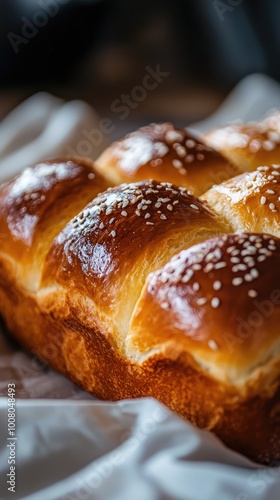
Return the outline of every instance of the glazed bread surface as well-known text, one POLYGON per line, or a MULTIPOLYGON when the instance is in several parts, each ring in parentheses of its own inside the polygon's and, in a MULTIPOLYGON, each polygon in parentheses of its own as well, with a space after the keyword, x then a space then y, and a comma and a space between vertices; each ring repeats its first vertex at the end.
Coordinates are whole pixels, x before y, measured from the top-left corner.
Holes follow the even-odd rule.
POLYGON ((279 163, 280 151, 280 110, 275 110, 258 122, 229 124, 210 131, 205 134, 202 141, 210 147, 218 151, 233 164, 244 171, 250 171, 262 165, 271 165, 274 163, 279 163))
POLYGON ((103 153, 103 159, 95 165, 82 159, 56 160, 40 163, 24 171, 11 182, 0 187, 0 312, 8 328, 26 349, 36 353, 48 364, 99 398, 114 400, 147 396, 155 397, 197 426, 213 431, 229 446, 262 463, 280 459, 280 342, 279 338, 280 302, 280 250, 278 209, 280 165, 262 166, 254 171, 235 176, 241 169, 227 170, 228 162, 215 152, 199 148, 200 143, 169 123, 150 126, 127 137, 133 141, 125 146, 125 139, 103 153), (172 162, 182 157, 186 148, 193 149, 193 155, 204 154, 207 160, 199 160, 186 175, 186 187, 179 187, 169 181, 175 171, 175 180, 185 177, 172 162), (133 181, 112 187, 108 185, 129 180, 120 161, 125 148, 132 154, 131 167, 133 181), (217 173, 226 168, 226 177, 199 198, 191 193, 208 188, 213 169, 217 173), (134 139, 142 141, 144 156, 134 156, 134 139), (156 180, 141 179, 153 172, 157 172, 156 180), (160 157, 163 163, 151 163, 160 157))
POLYGON ((159 123, 140 128, 114 143, 105 150, 95 162, 96 169, 114 184, 119 184, 123 182, 133 182, 152 178, 161 181, 168 181, 177 185, 185 187, 193 194, 199 196, 212 186, 243 172, 238 166, 232 164, 219 153, 206 145, 184 129, 177 128, 170 123, 159 123))
POLYGON ((280 238, 280 164, 275 164, 271 166, 260 166, 254 171, 240 175, 213 187, 201 197, 218 213, 227 220, 235 231, 266 232, 276 236, 280 238))

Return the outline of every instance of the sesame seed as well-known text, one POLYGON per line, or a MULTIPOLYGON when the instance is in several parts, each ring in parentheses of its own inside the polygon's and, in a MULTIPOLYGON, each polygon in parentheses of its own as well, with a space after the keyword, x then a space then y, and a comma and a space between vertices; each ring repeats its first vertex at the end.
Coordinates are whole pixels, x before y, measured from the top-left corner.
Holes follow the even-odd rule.
POLYGON ((182 168, 179 169, 179 173, 182 175, 186 174, 187 172, 187 170, 186 169, 182 167, 182 168))
POLYGON ((128 215, 126 211, 123 210, 121 213, 122 216, 126 217, 128 215))
POLYGON ((226 262, 219 262, 215 264, 214 267, 215 269, 219 269, 223 268, 227 266, 226 262))
POLYGON ((266 151, 270 151, 274 149, 275 147, 275 143, 268 140, 267 140, 263 142, 263 147, 266 151))
POLYGON ((169 204, 168 203, 167 208, 169 211, 173 211, 173 209, 172 205, 169 204))
POLYGON ((185 146, 180 146, 182 145, 178 146, 176 149, 176 152, 178 155, 179 156, 182 158, 184 158, 186 156, 187 152, 185 148, 183 147, 185 146))
POLYGON ((141 216, 141 214, 139 210, 136 210, 135 212, 137 216, 141 216))
POLYGON ((189 269, 186 273, 185 276, 183 276, 181 280, 183 282, 181 283, 186 283, 192 278, 194 273, 193 272, 193 271, 189 269))
POLYGON ((249 274, 245 274, 244 278, 246 282, 247 281, 248 282, 253 281, 253 277, 249 274))
POLYGON ((190 204, 190 207, 196 210, 199 210, 199 207, 198 209, 197 205, 193 204, 190 204))
POLYGON ((186 162, 189 163, 193 162, 194 160, 194 155, 192 154, 188 154, 185 159, 186 162))
POLYGON ((168 302, 163 302, 162 301, 161 306, 163 309, 168 309, 169 307, 169 306, 168 302))
POLYGON ((147 219, 151 217, 151 214, 150 213, 146 213, 144 218, 147 219))
POLYGON ((267 166, 260 166, 256 169, 260 171, 265 171, 269 170, 269 167, 267 166))
POLYGON ((95 178, 95 174, 93 173, 89 173, 88 175, 88 179, 92 180, 93 179, 95 178))
POLYGON ((273 210, 275 209, 275 204, 271 203, 270 202, 269 207, 272 211, 273 210))
POLYGON ((205 159, 205 156, 203 154, 199 153, 198 155, 197 153, 197 158, 200 162, 201 161, 205 159))
POLYGON ((257 269, 253 268, 252 270, 251 268, 250 275, 254 278, 258 278, 259 276, 259 271, 258 273, 257 269))
POLYGON ((197 263, 192 266, 193 268, 193 270, 201 270, 202 268, 201 264, 197 263))
POLYGON ((214 265, 214 264, 210 262, 205 266, 204 271, 206 273, 207 273, 211 271, 213 269, 214 265))
POLYGON ((230 259, 231 263, 235 264, 240 263, 240 259, 237 257, 233 257, 230 259))
POLYGON ((200 286, 198 282, 194 282, 193 285, 193 289, 194 291, 198 291, 200 288, 200 286))
POLYGON ((161 214, 160 217, 161 219, 165 220, 168 218, 163 214, 161 214))
POLYGON ((232 267, 232 272, 238 272, 240 269, 241 271, 244 270, 244 271, 247 270, 247 266, 245 264, 239 263, 241 264, 238 264, 232 267))
POLYGON ((265 196, 262 196, 260 201, 263 206, 265 204, 267 200, 265 196))
POLYGON ((183 167, 183 164, 181 160, 175 159, 171 161, 173 162, 172 163, 175 168, 179 168, 183 167))
POLYGON ((112 230, 110 234, 113 236, 111 237, 114 237, 116 236, 116 232, 114 229, 113 232, 112 230))
POLYGON ((203 305, 207 303, 207 298, 203 297, 200 298, 196 301, 197 305, 203 305))
POLYGON ((154 225, 154 223, 152 222, 148 222, 150 221, 146 222, 146 225, 154 225))
POLYGON ((243 279, 241 277, 237 277, 232 280, 232 284, 235 286, 238 286, 242 284, 243 283, 243 279))
POLYGON ((275 191, 274 191, 270 189, 269 188, 266 192, 269 194, 273 194, 271 195, 275 194, 275 191))
POLYGON ((215 281, 214 281, 213 285, 213 289, 217 291, 221 289, 222 285, 221 281, 217 280, 215 281))
POLYGON ((185 143, 188 148, 190 149, 194 148, 195 144, 195 141, 191 139, 187 139, 185 143))
POLYGON ((211 304, 212 308, 216 308, 219 307, 220 303, 220 299, 216 297, 213 297, 211 301, 211 304))
POLYGON ((258 296, 256 295, 258 295, 256 291, 251 289, 251 290, 248 291, 248 296, 254 298, 258 296))
POLYGON ((211 338, 208 342, 208 346, 213 350, 218 350, 218 346, 216 342, 212 339, 211 338))
POLYGON ((228 247, 226 251, 228 253, 232 253, 235 249, 236 251, 236 247, 235 246, 231 246, 229 247, 228 247))
POLYGON ((174 143, 176 141, 182 141, 183 139, 183 135, 182 133, 175 130, 168 130, 165 135, 165 138, 166 142, 170 143, 174 143))
POLYGON ((231 252, 232 257, 233 256, 235 256, 240 254, 240 250, 238 249, 234 250, 231 252))

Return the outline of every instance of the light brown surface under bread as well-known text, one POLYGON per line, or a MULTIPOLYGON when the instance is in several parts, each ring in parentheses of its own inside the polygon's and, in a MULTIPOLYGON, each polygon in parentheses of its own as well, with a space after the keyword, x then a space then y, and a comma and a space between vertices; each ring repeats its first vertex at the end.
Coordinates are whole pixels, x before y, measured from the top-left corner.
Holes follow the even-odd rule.
POLYGON ((187 187, 194 195, 199 196, 212 186, 242 172, 240 168, 231 164, 219 153, 208 147, 184 129, 175 128, 171 123, 159 123, 140 128, 134 132, 115 142, 105 150, 95 162, 97 170, 114 184, 119 184, 123 182, 133 182, 152 178, 161 181, 168 181, 180 186, 187 187))

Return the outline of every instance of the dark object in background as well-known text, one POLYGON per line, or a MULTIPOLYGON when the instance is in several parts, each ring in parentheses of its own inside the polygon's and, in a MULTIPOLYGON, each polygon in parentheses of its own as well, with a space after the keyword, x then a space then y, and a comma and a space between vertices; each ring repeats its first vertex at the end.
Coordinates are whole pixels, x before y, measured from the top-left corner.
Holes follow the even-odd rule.
POLYGON ((2 84, 16 84, 23 83, 66 82, 73 73, 77 65, 91 47, 96 45, 100 30, 104 23, 105 2, 101 0, 2 0, 1 5, 0 30, 1 34, 0 51, 1 55, 0 66, 0 75, 2 84))
POLYGON ((2 85, 58 83, 69 84, 69 80, 82 85, 99 85, 111 86, 137 83, 146 65, 160 64, 171 73, 171 79, 186 84, 196 81, 216 87, 230 87, 243 77, 253 72, 263 72, 280 80, 279 54, 280 44, 279 24, 280 18, 280 4, 274 0, 187 0, 173 0, 143 0, 139 2, 126 0, 2 0, 0 22, 0 76, 2 85), (37 23, 32 34, 31 24, 37 23), (23 35, 29 32, 29 38, 23 35))

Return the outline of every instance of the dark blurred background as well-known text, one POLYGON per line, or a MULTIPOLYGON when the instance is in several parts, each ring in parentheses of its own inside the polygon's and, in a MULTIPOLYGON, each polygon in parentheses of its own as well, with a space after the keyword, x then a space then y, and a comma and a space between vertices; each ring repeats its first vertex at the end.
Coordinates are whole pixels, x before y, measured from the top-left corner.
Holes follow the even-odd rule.
POLYGON ((0 118, 19 101, 39 90, 45 90, 67 99, 82 98, 94 105, 100 113, 108 115, 112 101, 142 82, 147 66, 155 69, 159 64, 160 70, 169 74, 155 90, 148 92, 147 98, 136 107, 139 121, 174 119, 185 124, 204 117, 214 110, 234 85, 243 77, 253 72, 261 72, 280 80, 279 50, 280 46, 280 2, 272 0, 142 0, 1 0, 0 13, 0 118))

